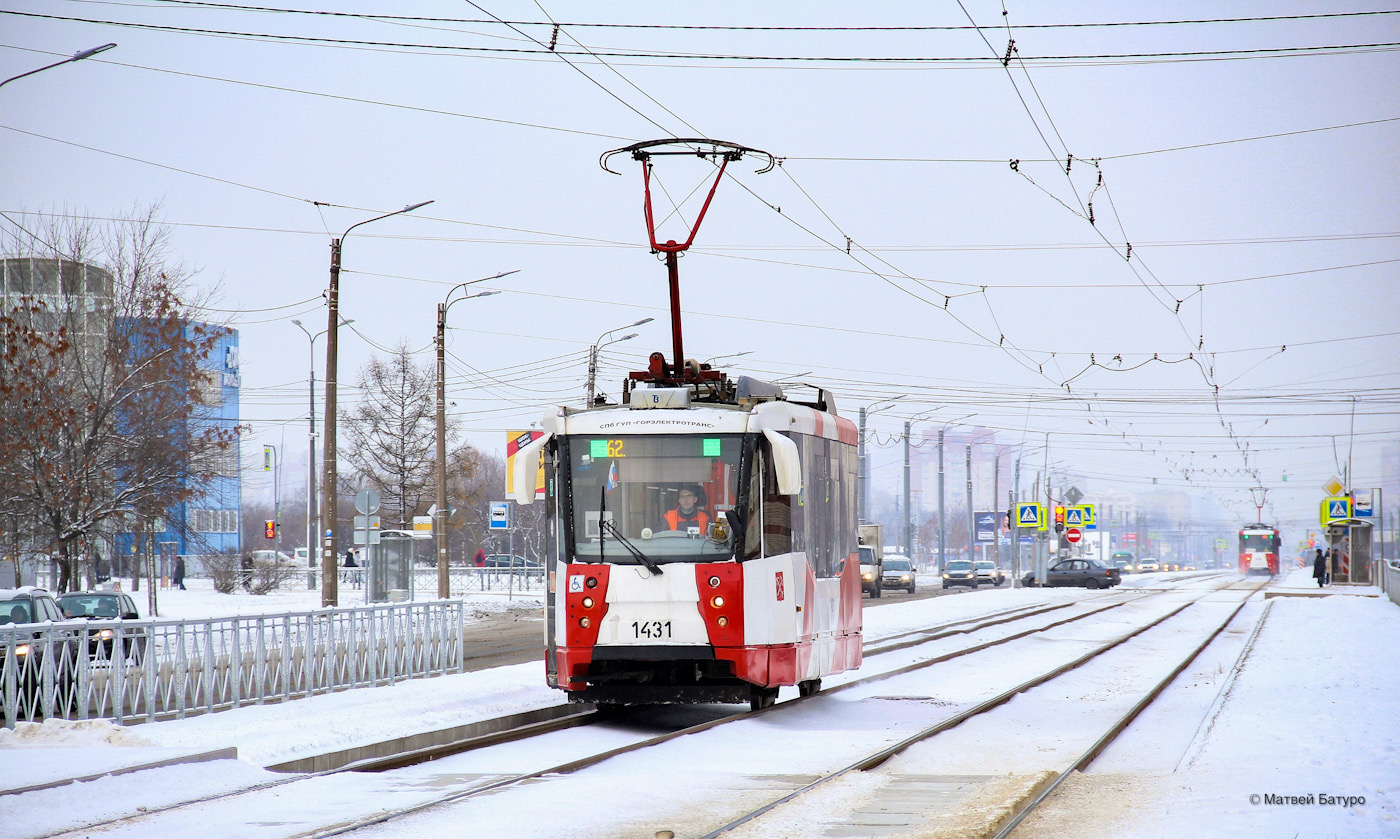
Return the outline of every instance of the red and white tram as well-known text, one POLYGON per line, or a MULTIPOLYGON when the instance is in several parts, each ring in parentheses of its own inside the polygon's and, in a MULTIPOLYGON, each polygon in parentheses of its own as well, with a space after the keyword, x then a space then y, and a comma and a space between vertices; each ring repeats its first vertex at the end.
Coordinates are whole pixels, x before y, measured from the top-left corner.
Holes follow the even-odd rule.
POLYGON ((516 456, 514 482, 518 503, 533 502, 537 453, 545 454, 549 594, 546 611, 547 681, 576 701, 621 704, 749 701, 757 709, 775 701, 779 686, 796 685, 804 695, 818 689, 821 677, 860 666, 862 603, 856 520, 856 427, 838 415, 824 390, 810 404, 787 399, 778 388, 742 376, 734 381, 691 361, 678 382, 658 352, 650 374, 635 374, 621 406, 561 409, 545 417, 544 434, 516 456), (681 491, 697 494, 704 515, 673 530, 681 491))
POLYGON ((1239 550, 1238 567, 1240 575, 1248 575, 1252 573, 1266 573, 1272 576, 1279 574, 1280 564, 1280 536, 1277 528, 1266 524, 1255 524, 1243 526, 1239 532, 1239 550))

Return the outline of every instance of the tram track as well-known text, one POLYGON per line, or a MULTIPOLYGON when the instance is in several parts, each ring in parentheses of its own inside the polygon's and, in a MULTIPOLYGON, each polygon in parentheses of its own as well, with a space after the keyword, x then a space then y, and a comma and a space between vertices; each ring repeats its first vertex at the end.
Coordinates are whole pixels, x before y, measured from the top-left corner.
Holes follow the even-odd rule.
MULTIPOLYGON (((1016 696, 1080 668, 1104 654, 1164 623, 1210 595, 1234 586, 1236 582, 1231 581, 1171 610, 1157 618, 1044 673, 1036 676, 921 730, 895 743, 814 780, 703 835, 699 839, 717 839, 768 813, 820 789, 831 782, 855 772, 872 770, 915 745, 1001 706, 1016 696)), ((1074 772, 1087 766, 1131 724, 1216 638, 1234 619, 1255 594, 1265 586, 1266 580, 1250 589, 1224 620, 1199 644, 1109 727, 1090 747, 1010 817, 995 835, 994 839, 1004 839, 1074 772)))
MULTIPOLYGON (((832 686, 808 697, 796 697, 762 710, 740 712, 588 755, 536 771, 498 778, 412 805, 388 810, 359 819, 296 835, 301 839, 337 836, 532 781, 546 776, 570 774, 610 759, 761 714, 770 713, 800 701, 864 685, 938 664, 1081 620, 1178 589, 1154 589, 1133 598, 1121 595, 1139 593, 1134 589, 1109 592, 1064 603, 1028 605, 895 633, 872 640, 867 655, 875 656, 895 652, 1085 604, 1085 601, 1114 600, 1072 615, 1003 636, 832 686)), ((139 813, 48 834, 38 839, 51 839, 137 823, 165 813, 349 772, 381 772, 434 760, 475 749, 523 740, 568 728, 602 722, 606 717, 590 706, 581 706, 579 713, 401 754, 357 761, 340 767, 297 775, 152 808, 139 813)), ((1177 614, 1191 604, 1187 602, 1152 624, 1177 614)))

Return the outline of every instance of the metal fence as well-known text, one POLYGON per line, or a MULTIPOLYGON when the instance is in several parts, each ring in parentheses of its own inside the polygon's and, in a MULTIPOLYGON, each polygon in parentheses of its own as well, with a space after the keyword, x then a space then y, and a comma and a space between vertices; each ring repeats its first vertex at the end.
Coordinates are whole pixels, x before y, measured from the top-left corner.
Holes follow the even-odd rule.
POLYGON ((1394 603, 1400 606, 1400 561, 1390 560, 1379 562, 1380 570, 1380 586, 1394 603))
POLYGON ((76 719, 109 718, 120 724, 170 719, 357 687, 393 684, 400 680, 461 672, 463 657, 464 604, 459 601, 433 601, 206 620, 72 621, 57 623, 0 626, 0 692, 4 726, 56 716, 76 719))
MULTIPOLYGON (((449 597, 460 597, 476 593, 517 594, 534 597, 542 596, 546 590, 546 578, 543 570, 497 568, 451 567, 449 571, 449 597)), ((368 597, 366 569, 343 568, 338 571, 338 586, 341 602, 368 597)), ((437 570, 430 566, 417 566, 413 569, 411 597, 437 597, 437 570)), ((311 589, 320 588, 320 569, 299 570, 281 585, 283 589, 304 587, 311 589)))

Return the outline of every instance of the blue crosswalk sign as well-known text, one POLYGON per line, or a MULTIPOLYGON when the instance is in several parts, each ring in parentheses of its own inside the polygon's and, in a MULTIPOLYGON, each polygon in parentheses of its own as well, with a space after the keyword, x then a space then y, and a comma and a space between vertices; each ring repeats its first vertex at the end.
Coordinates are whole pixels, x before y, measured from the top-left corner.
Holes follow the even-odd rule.
POLYGON ((1019 527, 1038 527, 1041 521, 1040 506, 1038 503, 1019 503, 1016 505, 1017 515, 1017 522, 1019 527))
POLYGON ((1065 514, 1065 522, 1066 527, 1079 527, 1083 525, 1083 511, 1081 507, 1066 507, 1065 514))

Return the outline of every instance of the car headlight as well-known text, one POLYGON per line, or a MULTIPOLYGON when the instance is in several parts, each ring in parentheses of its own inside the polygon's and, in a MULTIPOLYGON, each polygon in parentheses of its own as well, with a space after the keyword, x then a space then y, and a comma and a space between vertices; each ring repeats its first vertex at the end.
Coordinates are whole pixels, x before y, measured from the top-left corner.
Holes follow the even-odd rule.
POLYGON ((867 572, 863 574, 863 579, 868 580, 873 580, 873 572, 867 572))
POLYGON ((16 656, 23 656, 28 654, 30 650, 30 644, 19 644, 14 648, 16 656))
POLYGON ((114 637, 114 633, 112 629, 102 629, 98 634, 99 639, 104 640, 110 640, 114 637))
POLYGON ((942 575, 944 579, 949 579, 949 574, 945 573, 942 575))
POLYGON ((901 576, 901 580, 906 581, 910 580, 910 575, 906 574, 905 574, 901 576))

